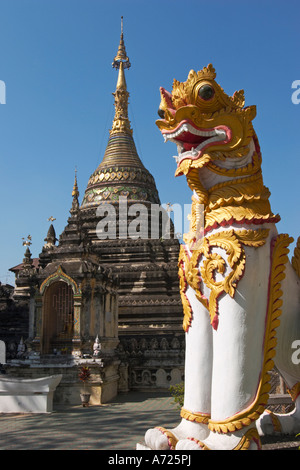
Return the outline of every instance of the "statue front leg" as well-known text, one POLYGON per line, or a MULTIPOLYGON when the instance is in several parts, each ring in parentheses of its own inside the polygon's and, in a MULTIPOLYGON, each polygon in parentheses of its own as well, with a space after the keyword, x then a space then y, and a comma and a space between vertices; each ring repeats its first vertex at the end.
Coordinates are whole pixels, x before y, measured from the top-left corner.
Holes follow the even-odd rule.
MULTIPOLYGON (((270 255, 270 243, 257 249, 245 247, 246 257, 246 267, 244 277, 238 282, 234 297, 224 294, 219 300, 219 315, 218 327, 213 333, 213 362, 211 408, 211 418, 208 425, 210 432, 209 436, 202 441, 196 439, 192 436, 179 442, 175 448, 179 450, 194 449, 228 450, 241 449, 260 449, 260 442, 255 423, 257 419, 266 407, 270 387, 268 371, 274 366, 272 359, 275 345, 274 333, 276 326, 276 312, 278 312, 278 299, 274 293, 269 291, 271 270, 270 255)), ((276 289, 276 293, 280 294, 280 289, 276 289)))
MULTIPOLYGON (((220 316, 218 328, 213 335, 213 371, 211 397, 211 418, 208 425, 210 433, 204 440, 198 439, 191 435, 177 443, 177 450, 197 449, 222 450, 232 450, 238 447, 242 439, 251 428, 255 429, 255 411, 250 410, 256 401, 256 396, 259 386, 262 361, 261 353, 263 345, 263 333, 264 329, 263 318, 256 318, 251 328, 247 325, 246 312, 239 309, 233 299, 226 297, 220 303, 220 316)), ((255 433, 254 438, 259 441, 257 433, 255 433)), ((250 313, 255 316, 255 308, 250 313)), ((254 445, 258 448, 258 444, 254 445)))
POLYGON ((184 405, 181 411, 181 420, 178 426, 172 429, 161 427, 150 429, 146 432, 145 441, 147 447, 154 450, 162 450, 175 449, 177 442, 191 436, 195 439, 201 440, 206 438, 209 434, 208 425, 208 421, 210 417, 211 405, 211 387, 212 365, 212 330, 208 313, 206 309, 197 299, 193 290, 189 286, 186 292, 192 311, 191 323, 186 334, 185 384, 184 405))

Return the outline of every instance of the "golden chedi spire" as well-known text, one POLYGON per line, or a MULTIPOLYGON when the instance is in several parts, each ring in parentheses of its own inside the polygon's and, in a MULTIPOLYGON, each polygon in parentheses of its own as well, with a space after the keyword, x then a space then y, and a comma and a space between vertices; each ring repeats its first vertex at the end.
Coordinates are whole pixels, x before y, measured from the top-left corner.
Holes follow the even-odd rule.
POLYGON ((123 27, 123 17, 121 17, 121 35, 120 42, 117 54, 114 59, 112 66, 118 70, 119 70, 117 84, 115 93, 113 93, 115 99, 114 103, 115 109, 115 114, 111 131, 110 130, 110 135, 118 133, 125 133, 132 134, 132 130, 130 126, 130 122, 128 118, 128 102, 129 94, 127 88, 124 70, 129 69, 131 65, 127 56, 124 42, 123 27))
POLYGON ((114 59, 112 65, 118 72, 118 78, 115 92, 113 93, 114 101, 115 113, 109 138, 103 158, 101 162, 90 178, 85 193, 80 209, 87 209, 102 202, 111 202, 118 203, 120 196, 127 197, 128 201, 139 202, 159 203, 159 198, 155 183, 154 178, 144 166, 138 154, 133 137, 133 133, 128 116, 128 102, 129 94, 127 90, 125 75, 125 70, 130 68, 131 65, 125 49, 123 29, 123 16, 121 19, 121 36, 117 54, 114 59))

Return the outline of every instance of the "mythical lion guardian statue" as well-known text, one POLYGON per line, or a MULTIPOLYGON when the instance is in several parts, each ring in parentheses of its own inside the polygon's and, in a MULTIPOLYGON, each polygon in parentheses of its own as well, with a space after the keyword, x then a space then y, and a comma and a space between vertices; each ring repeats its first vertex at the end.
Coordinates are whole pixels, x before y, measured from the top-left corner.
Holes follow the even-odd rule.
POLYGON ((174 80, 172 94, 161 88, 160 119, 157 124, 165 140, 174 142, 178 149, 176 176, 185 174, 189 187, 193 191, 190 231, 185 235, 179 258, 180 291, 184 310, 183 326, 186 335, 185 386, 184 404, 178 426, 172 430, 162 427, 147 430, 145 437, 145 448, 156 450, 161 449, 221 450, 260 449, 260 435, 279 432, 295 435, 300 429, 300 365, 293 361, 293 345, 300 341, 300 291, 299 286, 300 244, 296 247, 291 264, 288 258, 288 246, 293 240, 287 235, 277 234, 276 223, 281 219, 271 211, 269 199, 270 192, 263 184, 260 147, 252 123, 256 113, 255 106, 244 107, 244 94, 242 90, 229 97, 215 80, 216 74, 211 64, 198 72, 190 71, 187 81, 182 83, 174 80), (295 404, 294 410, 288 414, 277 415, 266 411, 270 388, 270 372, 275 365, 285 381, 295 404))

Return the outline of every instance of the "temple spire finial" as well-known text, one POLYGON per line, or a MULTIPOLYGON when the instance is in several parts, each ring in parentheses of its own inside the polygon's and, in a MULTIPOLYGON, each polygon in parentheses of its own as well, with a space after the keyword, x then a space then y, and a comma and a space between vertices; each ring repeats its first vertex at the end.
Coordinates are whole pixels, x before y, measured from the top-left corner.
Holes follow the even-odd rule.
POLYGON ((72 194, 73 197, 79 197, 79 192, 77 182, 77 167, 75 167, 75 176, 73 189, 72 194))
POLYGON ((115 93, 113 93, 115 99, 114 103, 115 109, 115 114, 111 131, 110 130, 110 135, 118 133, 128 134, 132 135, 132 131, 128 117, 128 101, 129 95, 126 83, 124 70, 129 69, 131 65, 125 49, 123 30, 123 17, 121 17, 121 36, 118 50, 117 54, 114 59, 112 66, 119 71, 117 84, 115 93))
POLYGON ((129 69, 131 65, 128 57, 126 51, 124 42, 123 25, 123 15, 121 18, 121 34, 119 46, 117 53, 112 64, 113 68, 120 69, 121 64, 123 64, 124 69, 128 68, 129 69))
POLYGON ((75 176, 73 188, 72 193, 73 200, 72 202, 72 206, 70 212, 72 216, 76 215, 78 213, 79 209, 79 202, 78 200, 79 196, 79 192, 77 182, 77 169, 75 166, 75 176))

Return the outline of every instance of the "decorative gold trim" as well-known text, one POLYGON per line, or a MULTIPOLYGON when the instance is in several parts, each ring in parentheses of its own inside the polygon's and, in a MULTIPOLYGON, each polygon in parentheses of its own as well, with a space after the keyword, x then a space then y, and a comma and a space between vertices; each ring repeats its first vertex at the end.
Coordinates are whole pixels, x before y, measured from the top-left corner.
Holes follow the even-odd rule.
POLYGON ((294 253, 291 262, 294 269, 299 278, 300 278, 300 236, 297 241, 297 244, 294 250, 294 253))
POLYGON ((180 248, 179 258, 178 265, 178 270, 179 282, 181 301, 182 301, 184 317, 183 322, 183 328, 186 333, 191 325, 192 317, 192 309, 189 301, 186 295, 187 286, 188 286, 187 280, 185 274, 185 265, 188 261, 188 255, 183 245, 181 245, 180 248))
POLYGON ((65 281, 67 283, 72 286, 73 292, 75 295, 80 296, 81 294, 80 288, 78 286, 75 280, 73 279, 69 276, 63 271, 61 266, 58 266, 56 272, 47 277, 43 282, 40 287, 40 293, 43 294, 46 287, 48 287, 51 283, 56 281, 59 280, 65 281))
POLYGON ((282 429, 281 424, 277 415, 272 412, 271 410, 267 409, 266 411, 269 415, 271 419, 274 431, 277 432, 282 432, 282 429))
POLYGON ((185 258, 186 268, 185 278, 190 286, 194 289, 197 298, 209 311, 212 324, 216 330, 218 323, 218 299, 222 293, 226 293, 234 297, 237 285, 244 272, 246 260, 245 252, 242 245, 254 247, 258 247, 264 244, 269 233, 269 229, 248 230, 232 230, 219 232, 204 238, 201 248, 193 251, 190 259, 185 258), (230 266, 231 270, 223 280, 215 281, 215 273, 225 274, 227 264, 230 266), (212 247, 219 247, 225 250, 227 257, 227 261, 220 255, 212 252, 212 247), (201 284, 202 280, 211 292, 208 300, 201 291, 201 284), (204 257, 201 268, 199 269, 200 258, 204 257))
POLYGON ((208 192, 208 201, 205 212, 205 228, 214 226, 215 223, 220 224, 233 220, 238 222, 244 220, 260 220, 265 221, 275 217, 271 210, 269 201, 270 191, 264 186, 261 171, 260 169, 255 174, 220 183, 210 188, 208 192))
POLYGON ((288 393, 289 393, 294 403, 300 394, 300 382, 298 382, 290 389, 288 389, 288 393))
POLYGON ((261 444, 260 437, 256 428, 251 428, 244 435, 239 443, 233 450, 248 450, 250 446, 252 441, 256 441, 255 442, 259 450, 261 450, 261 444))
POLYGON ((188 421, 190 421, 204 424, 208 424, 208 422, 210 418, 210 414, 203 413, 199 412, 192 412, 184 408, 181 408, 180 416, 188 421))
POLYGON ((234 180, 230 180, 219 183, 213 186, 209 190, 209 206, 212 211, 218 200, 219 202, 218 206, 222 207, 236 201, 239 204, 244 201, 240 198, 250 201, 254 198, 258 198, 261 197, 261 193, 264 188, 262 178, 261 169, 254 174, 249 176, 240 177, 234 180))
MULTIPOLYGON (((235 93, 232 97, 226 94, 222 88, 215 82, 216 74, 214 67, 210 63, 208 66, 197 72, 191 70, 188 75, 186 82, 180 82, 174 79, 171 100, 172 105, 174 109, 178 109, 184 106, 194 104, 199 104, 204 109, 211 113, 218 111, 223 108, 228 108, 231 110, 242 110, 245 101, 243 89, 235 93), (206 83, 213 85, 215 92, 215 96, 206 103, 199 99, 198 94, 199 88, 206 83)), ((162 91, 161 96, 162 101, 160 107, 160 108, 166 110, 169 104, 166 99, 165 95, 162 91)))
MULTIPOLYGON (((280 217, 272 212, 269 200, 270 192, 268 188, 264 186, 260 166, 261 160, 255 152, 254 157, 255 163, 239 169, 224 170, 212 163, 209 155, 205 154, 199 159, 198 166, 204 166, 218 168, 218 172, 227 176, 227 171, 236 178, 215 185, 208 190, 206 190, 200 180, 198 169, 190 167, 190 160, 182 161, 182 165, 187 165, 185 171, 187 182, 191 190, 195 192, 197 196, 197 200, 192 196, 192 208, 196 202, 205 206, 204 215, 204 227, 207 232, 217 225, 227 225, 233 222, 241 223, 244 222, 249 223, 278 222, 280 217), (250 171, 254 169, 254 166, 256 171, 250 171), (247 174, 248 170, 251 174, 247 174)), ((186 244, 190 245, 193 234, 192 232, 185 236, 186 244)), ((195 225, 193 210, 192 212, 192 225, 195 225)))
POLYGON ((192 169, 186 176, 188 185, 192 191, 195 191, 198 197, 198 203, 207 205, 208 201, 208 192, 204 187, 199 178, 199 174, 197 169, 192 169))
POLYGON ((274 362, 272 358, 275 356, 276 352, 275 348, 276 344, 276 329, 280 323, 279 318, 281 314, 282 298, 281 282, 285 277, 285 267, 288 260, 288 256, 289 251, 288 246, 293 240, 290 236, 281 234, 277 236, 273 241, 272 248, 272 263, 269 284, 269 299, 267 312, 264 348, 264 355, 262 371, 256 395, 254 400, 248 408, 237 414, 222 421, 216 421, 210 420, 208 426, 210 430, 220 433, 226 433, 235 431, 249 425, 259 417, 265 409, 268 401, 269 393, 271 387, 269 383, 270 377, 269 371, 274 367, 274 362))
POLYGON ((161 433, 167 437, 170 450, 175 450, 176 445, 178 441, 178 440, 171 431, 167 430, 166 428, 160 427, 156 427, 155 429, 159 430, 161 433))
POLYGON ((247 176, 255 174, 261 168, 261 164, 262 160, 260 155, 255 151, 252 157, 252 161, 247 165, 243 167, 237 168, 223 168, 215 164, 211 161, 207 164, 207 168, 214 173, 223 176, 232 177, 247 176))

